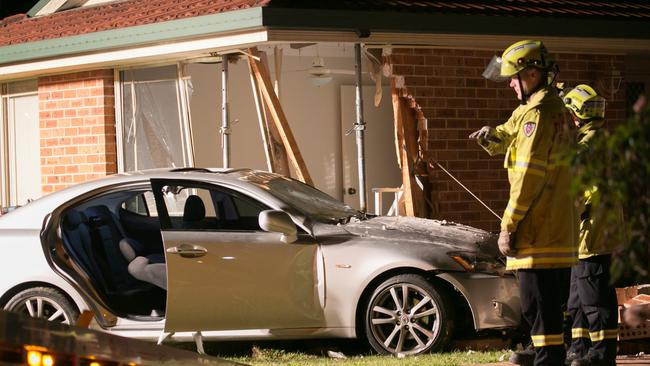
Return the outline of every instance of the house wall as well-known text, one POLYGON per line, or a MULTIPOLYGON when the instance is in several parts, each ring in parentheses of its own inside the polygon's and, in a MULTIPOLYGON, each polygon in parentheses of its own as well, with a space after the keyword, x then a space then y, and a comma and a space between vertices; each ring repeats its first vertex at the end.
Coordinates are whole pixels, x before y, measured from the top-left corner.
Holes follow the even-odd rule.
POLYGON ((71 185, 117 172, 113 73, 112 69, 91 71, 43 77, 38 79, 38 88, 40 131, 41 168, 43 193, 49 193, 71 185))
MULTIPOLYGON (((426 157, 440 163, 498 214, 502 214, 507 204, 509 193, 506 171, 503 167, 503 156, 491 158, 473 141, 468 139, 469 134, 485 125, 495 126, 506 121, 518 103, 513 92, 506 83, 499 84, 485 79, 480 75, 495 53, 490 51, 409 48, 393 50, 393 73, 405 76, 406 87, 422 108, 427 121, 426 157)), ((625 117, 624 87, 620 88, 614 95, 605 92, 603 78, 607 76, 612 66, 625 73, 624 56, 618 55, 556 54, 556 58, 561 70, 558 80, 572 86, 582 83, 591 84, 608 99, 607 116, 609 123, 622 121, 625 117)), ((499 231, 499 221, 439 168, 429 172, 429 176, 434 188, 433 201, 438 203, 439 218, 454 221, 493 231, 499 231)))
MULTIPOLYGON (((508 197, 507 175, 501 157, 492 158, 466 136, 485 124, 495 126, 506 120, 518 103, 513 92, 505 83, 499 84, 483 79, 480 75, 494 53, 486 51, 412 48, 393 50, 393 74, 405 76, 406 87, 422 108, 427 119, 425 148, 427 158, 438 161, 499 214, 503 213, 508 197)), ((40 112, 43 193, 49 193, 75 183, 117 172, 116 155, 113 77, 113 70, 98 70, 39 78, 38 88, 40 112)), ((311 85, 305 72, 310 66, 312 57, 285 56, 283 64, 281 101, 305 161, 318 188, 339 199, 343 199, 341 156, 340 85, 354 85, 354 77, 350 75, 335 75, 331 83, 318 87, 311 85)), ((195 90, 192 102, 193 135, 196 154, 195 166, 221 167, 220 126, 220 74, 218 65, 189 65, 195 90)), ((230 91, 231 120, 240 120, 232 125, 232 166, 267 169, 251 92, 247 66, 244 60, 231 65, 230 91)), ((625 57, 621 55, 605 55, 557 54, 556 58, 561 68, 559 80, 571 85, 585 82, 593 85, 608 98, 607 119, 611 125, 625 118, 625 87, 621 86, 612 96, 603 89, 613 66, 625 74, 625 57)), ((439 218, 458 222, 494 231, 499 230, 499 221, 443 172, 435 168, 429 174, 434 190, 432 199, 438 206, 439 218)), ((354 70, 353 58, 349 57, 329 57, 324 60, 329 68, 354 70)), ((370 101, 365 100, 366 108, 372 108, 370 101)), ((364 84, 373 85, 366 76, 364 84)), ((384 96, 384 102, 389 102, 389 96, 384 96)))
MULTIPOLYGON (((341 142, 341 114, 340 89, 342 85, 354 85, 354 75, 333 75, 333 80, 323 86, 315 86, 310 83, 306 70, 311 66, 312 56, 284 56, 281 77, 281 103, 295 139, 316 187, 336 198, 343 200, 341 142)), ((222 167, 221 138, 219 132, 221 125, 221 65, 192 64, 188 66, 194 90, 191 102, 192 131, 195 153, 195 166, 222 167)), ((229 65, 229 110, 231 122, 231 166, 268 170, 252 91, 247 63, 245 58, 229 65)), ((350 57, 325 57, 326 66, 333 69, 354 70, 354 59, 350 57)), ((374 108, 371 100, 364 100, 365 109, 374 108)), ((272 77, 274 68, 272 53, 269 57, 272 77)), ((384 95, 383 103, 390 103, 390 95, 384 95)), ((374 85, 366 75, 364 85, 374 85)), ((344 138, 354 139, 354 133, 344 138)), ((383 127, 393 130, 392 125, 383 127)), ((393 145, 385 147, 394 150, 393 145)))

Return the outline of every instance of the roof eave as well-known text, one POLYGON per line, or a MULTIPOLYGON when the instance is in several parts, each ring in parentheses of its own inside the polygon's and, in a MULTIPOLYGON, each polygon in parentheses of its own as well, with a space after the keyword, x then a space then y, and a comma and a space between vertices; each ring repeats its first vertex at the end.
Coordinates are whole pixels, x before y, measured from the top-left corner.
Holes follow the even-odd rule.
POLYGON ((299 9, 262 7, 264 26, 271 28, 310 30, 334 30, 418 33, 465 34, 481 35, 485 34, 506 35, 537 34, 541 36, 640 39, 650 39, 650 22, 639 20, 615 20, 588 18, 525 16, 527 17, 420 12, 416 13, 381 11, 359 11, 308 9, 299 9))

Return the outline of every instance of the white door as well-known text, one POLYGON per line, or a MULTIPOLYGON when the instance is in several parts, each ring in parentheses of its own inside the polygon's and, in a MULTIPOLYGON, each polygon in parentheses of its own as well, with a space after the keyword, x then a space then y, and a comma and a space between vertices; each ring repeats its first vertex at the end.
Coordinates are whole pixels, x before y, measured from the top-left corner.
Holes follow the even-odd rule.
POLYGON ((39 198, 42 194, 41 180, 40 143, 40 137, 37 95, 21 95, 6 97, 8 135, 7 139, 9 176, 7 180, 9 188, 9 201, 7 205, 23 205, 31 199, 39 198))
MULTIPOLYGON (((401 184, 401 173, 397 163, 394 132, 394 118, 390 91, 390 87, 384 87, 382 99, 380 106, 376 108, 373 104, 375 87, 363 87, 364 117, 366 123, 365 138, 366 188, 367 194, 368 212, 375 213, 375 207, 372 188, 398 188, 401 184)), ((346 137, 346 132, 351 129, 356 120, 355 101, 355 86, 341 86, 342 159, 344 202, 358 210, 360 206, 358 174, 357 149, 354 130, 346 137)), ((392 203, 393 195, 385 193, 381 212, 385 214, 392 203)))

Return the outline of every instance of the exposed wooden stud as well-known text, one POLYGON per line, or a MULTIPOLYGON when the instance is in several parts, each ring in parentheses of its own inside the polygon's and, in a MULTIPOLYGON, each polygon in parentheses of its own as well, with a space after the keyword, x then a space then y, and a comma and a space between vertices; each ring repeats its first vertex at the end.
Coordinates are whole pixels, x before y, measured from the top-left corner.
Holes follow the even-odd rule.
POLYGON ((413 197, 412 193, 414 182, 411 176, 405 143, 403 123, 404 125, 404 115, 399 94, 399 90, 395 85, 395 81, 391 80, 391 91, 393 106, 395 126, 396 138, 395 142, 398 154, 398 161, 401 169, 403 185, 402 186, 403 192, 402 197, 404 201, 404 212, 406 216, 415 216, 415 211, 413 197))
POLYGON ((313 183, 294 137, 282 108, 275 92, 266 67, 252 57, 248 57, 249 63, 260 87, 264 100, 268 107, 274 123, 279 133, 285 148, 286 148, 290 161, 298 177, 298 179, 307 184, 313 186, 313 183))
MULTIPOLYGON (((268 132, 271 156, 273 167, 274 168, 270 171, 287 176, 291 176, 291 172, 289 166, 289 161, 287 151, 282 140, 279 130, 277 128, 275 123, 271 122, 272 117, 267 103, 265 103, 262 94, 261 86, 256 79, 256 84, 258 87, 258 94, 261 100, 261 105, 263 105, 264 120, 266 128, 268 132)), ((258 59, 264 67, 268 70, 268 59, 265 52, 258 52, 259 57, 258 59)), ((276 89, 276 94, 280 99, 276 89)))
POLYGON ((273 156, 270 139, 270 132, 269 132, 264 103, 262 99, 261 94, 257 80, 252 70, 250 63, 248 65, 249 69, 253 98, 255 103, 263 145, 267 164, 267 169, 271 172, 275 172, 273 156))
MULTIPOLYGON (((279 100, 281 100, 282 93, 281 92, 281 75, 283 55, 283 49, 275 45, 274 50, 274 62, 275 76, 274 89, 279 100)), ((268 69, 268 64, 266 64, 266 65, 268 69)))
POLYGON ((395 117, 396 147, 398 154, 398 161, 402 172, 404 212, 406 216, 411 216, 426 217, 427 213, 423 190, 419 186, 416 181, 416 177, 415 164, 419 153, 417 123, 415 119, 415 111, 409 107, 409 100, 401 95, 401 91, 396 82, 393 78, 391 82, 391 90, 394 114, 395 117))
POLYGON ((410 106, 414 99, 400 98, 400 105, 403 115, 403 119, 404 141, 407 160, 409 167, 409 179, 412 180, 411 185, 413 203, 415 216, 420 217, 427 217, 423 190, 416 181, 416 177, 418 173, 418 165, 417 163, 420 151, 418 143, 418 138, 419 134, 417 128, 416 112, 410 106))

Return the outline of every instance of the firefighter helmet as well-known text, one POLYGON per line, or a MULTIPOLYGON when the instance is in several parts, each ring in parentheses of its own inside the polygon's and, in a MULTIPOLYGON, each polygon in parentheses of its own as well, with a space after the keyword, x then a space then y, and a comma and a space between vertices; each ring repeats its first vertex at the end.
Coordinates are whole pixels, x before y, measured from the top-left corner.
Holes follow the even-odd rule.
POLYGON ((501 67, 501 76, 512 76, 526 68, 531 66, 545 70, 550 70, 554 64, 546 49, 541 41, 524 40, 513 44, 504 51, 502 57, 503 61, 501 67))
POLYGON ((489 80, 500 81, 506 80, 516 74, 528 67, 534 67, 548 71, 553 71, 555 68, 555 63, 552 59, 541 41, 525 40, 514 43, 508 47, 500 57, 494 56, 482 75, 489 80))
POLYGON ((581 84, 572 89, 564 95, 563 99, 565 106, 573 112, 579 119, 583 120, 600 119, 604 118, 606 100, 597 94, 593 88, 585 84, 581 84))

